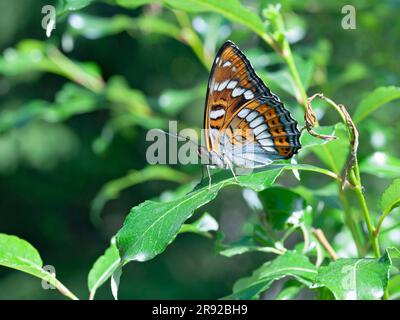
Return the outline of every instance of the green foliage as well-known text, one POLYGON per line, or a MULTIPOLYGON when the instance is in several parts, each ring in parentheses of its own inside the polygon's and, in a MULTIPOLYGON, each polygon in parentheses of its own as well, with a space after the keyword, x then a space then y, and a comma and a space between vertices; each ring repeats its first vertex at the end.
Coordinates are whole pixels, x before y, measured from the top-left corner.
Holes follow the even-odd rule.
POLYGON ((95 295, 96 291, 104 282, 108 280, 117 269, 120 265, 120 259, 118 250, 115 243, 115 239, 112 238, 110 247, 106 250, 104 254, 97 259, 91 269, 88 275, 88 288, 90 292, 90 298, 93 299, 95 295))
POLYGON ((12 235, 0 233, 0 265, 27 273, 43 280, 47 283, 55 287, 63 294, 72 299, 76 299, 77 298, 57 280, 54 275, 44 270, 42 260, 36 249, 26 241, 12 235))
POLYGON ((400 88, 392 86, 393 87, 381 87, 376 89, 361 101, 356 110, 354 116, 354 120, 356 123, 362 120, 377 109, 387 103, 400 98, 400 88))
MULTIPOLYGON (((29 237, 33 243, 48 243, 48 248, 65 247, 64 258, 72 256, 86 266, 93 263, 86 279, 89 299, 138 295, 142 298, 153 298, 161 283, 168 283, 167 298, 179 296, 179 283, 204 286, 201 298, 248 299, 272 298, 279 300, 302 298, 305 291, 317 299, 400 299, 400 242, 398 238, 400 194, 400 161, 398 117, 399 81, 397 16, 392 17, 392 4, 380 4, 373 16, 360 6, 357 30, 338 32, 338 4, 284 1, 275 5, 254 1, 225 0, 114 0, 101 3, 91 0, 59 0, 57 4, 57 26, 49 40, 27 33, 0 54, 0 94, 7 93, 0 105, 0 172, 3 188, 2 211, 16 213, 3 223, 8 233, 37 234, 29 237), (234 179, 229 170, 213 172, 210 187, 208 177, 199 182, 200 166, 148 165, 144 157, 146 130, 154 128, 168 129, 168 120, 179 119, 180 127, 199 127, 201 123, 208 72, 216 50, 228 37, 241 45, 260 76, 282 100, 301 125, 309 96, 319 91, 333 100, 313 101, 311 106, 317 115, 315 133, 337 137, 333 140, 320 139, 303 129, 301 137, 302 150, 292 161, 282 161, 234 179), (206 242, 215 242, 215 252, 195 250, 206 242), (192 260, 203 261, 199 268, 184 262, 189 251, 192 260), (279 292, 272 297, 270 287, 279 280, 279 292), (243 265, 235 263, 240 255, 249 255, 243 265), (138 272, 125 272, 133 260, 138 272), (111 290, 99 290, 110 279, 111 290), (152 258, 157 258, 157 273, 152 268, 152 258), (219 280, 210 285, 204 279, 213 277, 219 280), (264 260, 258 266, 254 256, 264 260), (232 290, 227 289, 227 283, 234 283, 232 290), (332 99, 344 104, 345 110, 332 99)), ((0 265, 32 275, 49 283, 70 299, 78 299, 55 276, 44 270, 40 255, 32 245, 18 237, 0 233, 0 265)), ((57 258, 44 246, 43 256, 57 258)))
POLYGON ((388 273, 391 263, 386 253, 381 259, 341 259, 331 263, 325 267, 321 267, 317 277, 317 283, 324 285, 332 291, 336 299, 343 300, 376 300, 382 298, 385 289, 387 285, 388 277, 388 273))

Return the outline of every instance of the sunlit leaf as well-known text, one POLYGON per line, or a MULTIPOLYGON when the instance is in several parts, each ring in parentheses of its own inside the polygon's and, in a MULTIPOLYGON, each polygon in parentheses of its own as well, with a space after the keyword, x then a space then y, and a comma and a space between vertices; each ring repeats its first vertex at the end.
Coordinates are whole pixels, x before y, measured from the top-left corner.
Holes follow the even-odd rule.
POLYGON ((88 6, 93 2, 96 0, 59 0, 58 2, 57 9, 56 11, 58 16, 60 16, 64 14, 82 9, 88 6))
POLYGON ((191 12, 198 12, 209 11, 217 13, 222 15, 226 18, 230 20, 241 24, 260 34, 264 33, 264 27, 262 21, 258 15, 254 12, 248 9, 244 6, 237 0, 226 0, 222 1, 218 0, 188 0, 184 1, 176 0, 161 0, 166 4, 174 8, 191 12))
MULTIPOLYGON (((0 265, 17 270, 38 277, 54 287, 59 288, 62 286, 53 274, 44 270, 42 260, 36 249, 28 242, 15 236, 2 233, 0 233, 0 265)), ((77 298, 63 286, 63 294, 73 299, 77 298)))
POLYGON ((207 213, 204 213, 200 218, 192 223, 188 224, 183 224, 180 229, 178 233, 184 233, 189 232, 194 233, 208 237, 211 237, 210 231, 217 231, 219 226, 218 227, 218 222, 216 221, 214 217, 207 213))
POLYGON ((319 269, 317 280, 318 283, 327 287, 332 291, 336 299, 341 300, 372 300, 379 299, 383 296, 388 280, 388 273, 391 263, 386 252, 383 257, 379 259, 366 258, 362 259, 340 259, 331 263, 327 266, 319 269))
POLYGON ((117 4, 124 7, 133 9, 142 5, 144 5, 152 3, 157 2, 157 0, 114 0, 116 3, 117 4))
POLYGON ((307 165, 299 165, 295 166, 287 164, 285 165, 270 165, 266 170, 244 176, 238 176, 238 183, 228 171, 221 171, 213 176, 213 184, 211 188, 208 187, 208 179, 203 180, 203 182, 191 192, 183 197, 173 201, 161 203, 154 201, 147 201, 133 208, 125 221, 124 225, 119 231, 117 235, 117 245, 123 262, 132 260, 143 261, 149 260, 165 250, 166 246, 174 239, 182 225, 193 213, 198 208, 214 199, 221 188, 230 185, 238 184, 242 187, 250 188, 257 191, 261 191, 272 185, 275 180, 283 170, 289 170, 295 168, 299 170, 307 170, 330 175, 332 174, 323 169, 307 165))
POLYGON ((381 87, 376 89, 365 97, 357 107, 353 117, 354 122, 356 123, 361 121, 371 113, 387 103, 400 98, 400 88, 392 86, 390 87, 381 87))

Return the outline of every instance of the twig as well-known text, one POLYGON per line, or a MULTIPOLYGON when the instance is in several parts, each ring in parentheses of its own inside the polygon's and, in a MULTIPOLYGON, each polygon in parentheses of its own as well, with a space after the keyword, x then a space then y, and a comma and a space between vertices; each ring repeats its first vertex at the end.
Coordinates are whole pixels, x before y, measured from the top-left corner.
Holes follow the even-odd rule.
POLYGON ((318 138, 326 140, 332 140, 338 138, 335 136, 319 134, 312 129, 316 126, 317 122, 316 115, 311 106, 311 102, 316 98, 325 99, 325 98, 322 93, 317 93, 307 99, 305 115, 305 126, 303 129, 305 128, 308 132, 308 133, 317 138, 318 138))
POLYGON ((357 154, 359 143, 359 134, 357 129, 351 117, 345 107, 341 104, 338 105, 338 106, 345 118, 348 127, 351 133, 351 138, 350 143, 351 149, 347 159, 346 164, 343 169, 341 176, 342 176, 342 189, 344 189, 345 184, 347 180, 347 178, 349 171, 353 169, 355 164, 356 164, 357 158, 357 154))
POLYGON ((338 259, 338 257, 336 253, 326 238, 322 230, 320 229, 314 229, 314 227, 311 231, 318 241, 325 249, 330 256, 334 261, 338 259))

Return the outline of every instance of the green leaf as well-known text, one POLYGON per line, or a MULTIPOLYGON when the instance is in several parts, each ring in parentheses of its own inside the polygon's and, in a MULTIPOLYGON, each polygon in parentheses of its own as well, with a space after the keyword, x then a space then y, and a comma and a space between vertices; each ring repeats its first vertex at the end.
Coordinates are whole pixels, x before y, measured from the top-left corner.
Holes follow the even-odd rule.
POLYGON ((6 234, 0 233, 0 265, 4 266, 25 272, 33 275, 42 279, 49 275, 42 269, 43 263, 39 254, 35 248, 30 244, 26 241, 19 238, 15 236, 6 234))
POLYGON ((226 257, 230 257, 241 254, 251 252, 260 252, 269 253, 282 254, 283 252, 276 248, 268 246, 262 246, 255 242, 252 237, 246 236, 238 241, 236 241, 228 244, 218 243, 219 250, 219 254, 220 254, 226 257))
MULTIPOLYGON (((186 220, 192 215, 194 210, 214 199, 221 188, 230 185, 237 184, 235 180, 229 172, 222 171, 212 177, 214 182, 210 190, 208 187, 208 181, 205 180, 191 192, 182 198, 168 202, 161 203, 153 201, 147 201, 138 206, 133 208, 125 221, 124 225, 117 234, 117 245, 123 261, 135 260, 140 261, 145 261, 151 259, 158 254, 165 250, 165 248, 175 237, 180 229, 182 224, 186 220)), ((243 176, 239 177, 240 185, 259 190, 261 190, 272 184, 281 172, 283 168, 279 167, 248 176, 243 176)))
POLYGON ((257 191, 261 191, 273 184, 275 180, 283 170, 289 170, 294 169, 310 171, 331 175, 329 171, 316 167, 308 165, 291 165, 287 164, 281 165, 269 165, 264 171, 260 171, 247 176, 239 176, 237 183, 229 171, 220 171, 212 177, 213 184, 210 189, 208 186, 208 179, 204 179, 193 191, 181 198, 168 202, 146 201, 138 206, 133 208, 125 221, 123 227, 117 232, 117 246, 120 252, 120 256, 124 262, 133 260, 144 261, 151 259, 165 250, 166 246, 175 238, 185 220, 189 218, 195 210, 214 199, 217 195, 220 189, 227 186, 236 184, 257 191))
POLYGON ((15 236, 2 233, 0 233, 0 265, 17 270, 21 271, 39 278, 47 282, 55 287, 63 294, 71 299, 77 299, 77 297, 71 293, 68 289, 59 282, 54 275, 44 270, 42 260, 37 250, 30 244, 26 241, 15 236))
POLYGON ((307 257, 296 252, 292 251, 288 251, 284 255, 280 256, 273 260, 267 262, 253 272, 253 274, 249 277, 238 280, 233 287, 233 293, 226 299, 251 299, 256 298, 271 285, 273 281, 286 277, 292 277, 301 283, 309 287, 313 285, 318 272, 315 266, 309 261, 307 257))
POLYGON ((390 258, 391 264, 393 266, 400 270, 400 250, 395 247, 390 247, 386 249, 386 252, 389 258, 390 258))
POLYGON ((180 40, 180 29, 175 24, 156 16, 146 15, 134 18, 124 15, 117 15, 106 18, 79 13, 75 13, 70 16, 68 20, 69 26, 68 30, 71 35, 79 35, 91 40, 100 38, 120 33, 124 31, 132 32, 137 31, 145 34, 150 33, 165 35, 180 40))
POLYGON ((20 42, 16 48, 10 48, 6 49, 0 59, 0 74, 11 76, 33 72, 50 72, 62 76, 75 82, 80 85, 85 87, 95 92, 99 92, 103 88, 104 84, 97 67, 93 67, 93 63, 88 63, 76 62, 68 58, 54 46, 47 43, 35 40, 27 39, 20 42))
MULTIPOLYGON (((303 130, 301 134, 300 140, 302 145, 301 152, 299 155, 300 158, 304 152, 304 151, 310 148, 325 144, 326 144, 332 141, 333 140, 327 140, 318 138, 310 134, 305 130, 303 130)), ((336 127, 334 126, 322 126, 315 129, 319 134, 334 136, 336 131, 336 127)))
MULTIPOLYGON (((338 138, 335 140, 331 140, 325 143, 321 143, 316 145, 310 145, 309 149, 316 154, 319 159, 331 169, 331 170, 339 175, 343 167, 346 162, 349 149, 349 143, 348 134, 346 129, 343 123, 339 123, 334 126, 335 129, 333 134, 338 138)), ((319 133, 329 132, 330 127, 327 127, 321 130, 318 128, 315 130, 319 133)))
POLYGON ((140 6, 156 2, 159 2, 156 0, 112 0, 114 1, 119 5, 124 7, 132 9, 140 6))
POLYGON ((317 279, 317 283, 325 286, 331 290, 337 300, 368 300, 379 299, 383 296, 388 280, 388 274, 391 263, 387 253, 383 257, 379 259, 366 258, 362 259, 340 259, 334 262, 331 262, 328 266, 319 268, 317 279))
POLYGON ((379 151, 374 153, 361 161, 359 167, 361 172, 366 173, 382 178, 396 178, 400 176, 400 159, 383 152, 379 151))
POLYGON ((106 250, 104 254, 97 259, 93 265, 88 275, 88 286, 90 293, 90 299, 94 298, 96 291, 104 282, 108 280, 117 269, 120 264, 120 259, 118 250, 115 243, 115 238, 112 238, 110 247, 106 250))
POLYGON ((210 231, 217 231, 219 226, 218 227, 218 222, 216 221, 214 217, 207 213, 204 213, 199 219, 194 222, 190 224, 183 224, 180 229, 178 233, 184 233, 189 232, 194 233, 205 236, 210 238, 211 236, 210 231))
POLYGON ((254 12, 245 7, 237 0, 226 0, 222 1, 218 0, 188 0, 184 1, 178 0, 161 0, 166 4, 174 8, 190 12, 201 12, 210 11, 219 14, 232 21, 243 25, 249 28, 258 34, 262 34, 265 32, 263 23, 260 17, 254 12))
POLYGON ((361 121, 371 113, 376 110, 380 107, 387 103, 400 98, 400 87, 391 86, 389 87, 380 87, 376 89, 365 97, 357 107, 353 117, 354 122, 357 123, 361 121))
POLYGON ((85 88, 80 87, 72 83, 66 83, 61 90, 57 93, 55 101, 51 103, 41 100, 33 100, 15 110, 5 110, 0 113, 0 132, 8 130, 25 124, 30 121, 37 120, 44 120, 50 122, 58 122, 63 121, 75 115, 91 112, 102 107, 102 105, 98 103, 99 96, 85 88))
POLYGON ((259 197, 263 205, 268 223, 273 228, 279 230, 283 230, 288 223, 299 225, 299 219, 303 218, 306 205, 305 200, 298 194, 288 189, 281 187, 271 187, 259 192, 259 197), (294 220, 297 220, 296 224, 294 220))
POLYGON ((57 16, 60 16, 70 12, 76 11, 84 8, 88 6, 93 2, 96 0, 60 0, 62 1, 58 1, 58 4, 56 12, 57 12, 57 16))
POLYGON ((291 300, 296 298, 300 292, 302 288, 302 286, 297 283, 297 282, 293 280, 290 280, 285 282, 283 289, 279 292, 275 298, 275 300, 291 300))
POLYGON ((118 300, 118 292, 120 280, 122 273, 122 267, 121 265, 117 267, 117 268, 113 273, 111 277, 111 286, 112 294, 115 300, 118 300))
POLYGON ((381 198, 381 207, 382 211, 386 214, 393 210, 395 208, 399 206, 400 206, 400 179, 395 179, 392 183, 384 192, 381 198))

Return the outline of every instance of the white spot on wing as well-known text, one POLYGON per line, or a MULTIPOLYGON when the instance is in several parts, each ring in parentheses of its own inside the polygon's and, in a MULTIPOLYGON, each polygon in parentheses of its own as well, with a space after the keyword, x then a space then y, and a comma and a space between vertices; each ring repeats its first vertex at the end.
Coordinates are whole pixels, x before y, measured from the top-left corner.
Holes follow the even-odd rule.
POLYGON ((217 91, 219 84, 220 83, 216 82, 214 84, 213 90, 214 88, 214 91, 217 91))
POLYGON ((260 116, 254 120, 249 124, 250 128, 254 128, 260 125, 264 122, 264 118, 261 116, 260 116))
POLYGON ((276 150, 272 147, 266 146, 261 147, 268 152, 272 153, 276 153, 276 150))
POLYGON ((236 97, 242 95, 245 90, 245 89, 238 87, 236 87, 232 92, 232 97, 236 97))
MULTIPOLYGON (((264 131, 258 136, 256 137, 259 139, 269 138, 272 136, 267 132, 267 128, 264 127, 265 125, 263 126, 257 127, 254 131, 254 132, 261 127, 263 127, 265 128, 262 128, 266 131, 264 131)), ((261 128, 260 131, 262 131, 261 128)), ((258 134, 257 132, 256 135, 258 134)))
POLYGON ((254 95, 252 91, 250 90, 246 90, 244 93, 244 95, 245 99, 250 100, 248 99, 253 99, 254 97, 254 95))
POLYGON ((274 146, 273 141, 270 139, 262 139, 257 141, 264 147, 268 147, 267 146, 271 147, 274 146))
POLYGON ((246 108, 244 108, 238 113, 238 117, 243 118, 244 118, 248 115, 251 110, 246 108))
POLYGON ((218 88, 218 91, 220 91, 224 90, 227 85, 229 82, 229 80, 226 80, 221 83, 220 84, 218 88))
POLYGON ((226 67, 228 67, 233 64, 229 61, 226 61, 223 65, 224 69, 226 67))
POLYGON ((266 124, 262 124, 264 125, 261 125, 254 129, 253 132, 256 136, 262 132, 263 132, 264 130, 265 134, 263 133, 259 136, 261 137, 262 135, 265 136, 261 138, 269 138, 270 136, 266 130, 268 129, 267 125, 266 124))
POLYGON ((238 83, 239 82, 235 80, 231 80, 227 86, 227 89, 234 89, 238 83))
POLYGON ((258 112, 254 111, 250 113, 246 118, 247 121, 250 122, 254 119, 259 115, 258 112))
POLYGON ((210 113, 210 118, 213 119, 217 119, 225 114, 225 110, 223 109, 218 109, 216 110, 212 110, 210 113))

